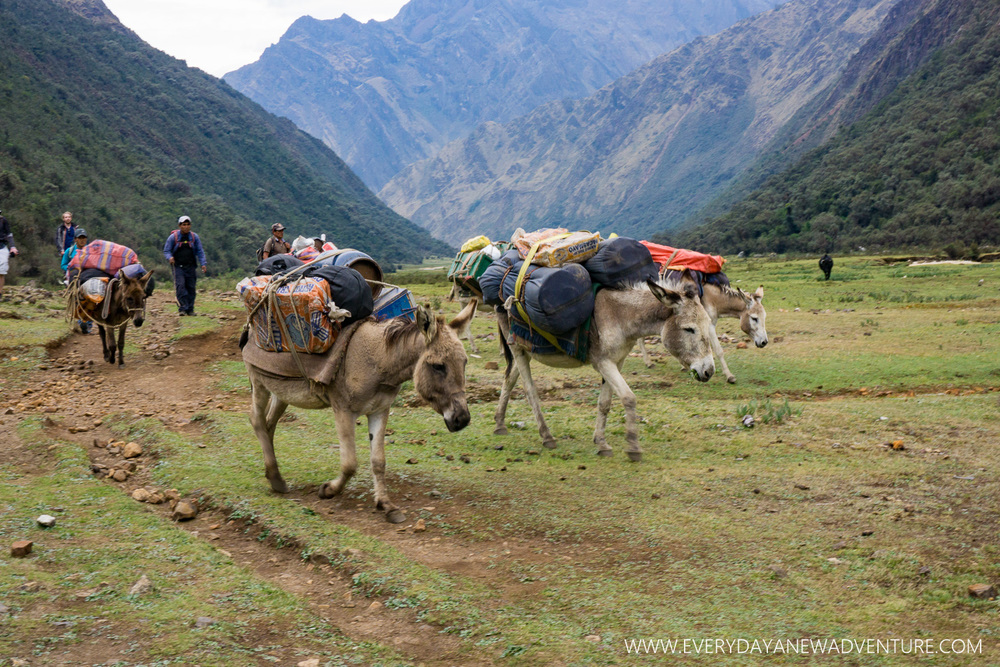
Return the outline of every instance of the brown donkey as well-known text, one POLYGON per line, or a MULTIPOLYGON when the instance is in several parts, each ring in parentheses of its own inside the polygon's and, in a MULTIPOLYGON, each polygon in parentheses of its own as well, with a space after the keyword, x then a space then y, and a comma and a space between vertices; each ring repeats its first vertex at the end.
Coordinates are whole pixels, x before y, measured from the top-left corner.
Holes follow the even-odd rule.
POLYGON ((83 297, 82 286, 70 291, 70 311, 76 311, 75 317, 82 316, 96 323, 102 346, 104 359, 109 363, 115 363, 117 357, 119 368, 124 366, 123 353, 126 329, 130 320, 137 327, 141 327, 144 321, 146 300, 152 290, 152 270, 137 278, 130 278, 121 273, 109 281, 104 300, 99 304, 94 304, 83 297), (115 335, 117 330, 117 342, 115 335))
POLYGON ((333 408, 339 444, 341 471, 337 478, 323 483, 318 492, 321 499, 339 495, 356 471, 355 424, 361 414, 367 417, 376 508, 384 512, 388 522, 397 523, 405 520, 404 512, 391 502, 386 486, 384 441, 390 407, 404 382, 412 379, 417 393, 442 415, 449 432, 459 431, 470 423, 470 415, 465 398, 465 371, 467 356, 457 334, 473 316, 475 306, 470 304, 449 324, 422 306, 417 309, 415 323, 405 318, 398 318, 381 323, 366 319, 355 328, 332 380, 325 384, 313 383, 301 377, 284 377, 254 365, 247 359, 251 341, 244 350, 244 359, 249 375, 252 392, 250 420, 263 451, 266 477, 274 491, 285 494, 288 488, 280 473, 273 446, 276 424, 288 405, 309 409, 333 408))

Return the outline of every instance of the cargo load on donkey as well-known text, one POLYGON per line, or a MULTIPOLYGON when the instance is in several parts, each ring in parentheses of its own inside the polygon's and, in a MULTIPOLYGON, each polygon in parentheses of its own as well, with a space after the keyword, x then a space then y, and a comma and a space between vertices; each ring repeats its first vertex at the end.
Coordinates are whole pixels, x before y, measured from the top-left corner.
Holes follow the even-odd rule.
POLYGON ((236 285, 248 312, 247 328, 252 331, 256 345, 265 351, 319 354, 329 350, 344 325, 371 315, 373 306, 371 289, 360 274, 349 267, 319 266, 316 275, 306 275, 304 266, 293 271, 278 275, 263 275, 246 278, 236 285))
POLYGON ((453 284, 451 299, 456 295, 461 298, 482 297, 482 292, 478 280, 492 262, 500 257, 512 244, 504 242, 492 243, 486 236, 478 236, 465 242, 456 255, 447 273, 447 280, 453 284))
POLYGON ((587 352, 587 325, 592 314, 597 290, 603 287, 618 288, 656 278, 656 269, 647 250, 634 239, 617 237, 601 241, 599 235, 586 232, 568 233, 560 228, 526 234, 515 240, 516 250, 507 252, 486 270, 480 280, 485 303, 502 307, 510 301, 511 335, 519 338, 538 354, 552 354, 561 352, 577 359, 585 359, 587 352), (533 262, 540 252, 553 264, 563 264, 555 267, 539 266, 533 262), (556 256, 560 254, 575 261, 565 263, 556 256), (531 240, 531 245, 524 249, 523 239, 531 240), (565 242, 570 242, 568 251, 565 242))
POLYGON ((322 354, 330 350, 342 329, 372 315, 379 321, 400 316, 415 319, 413 299, 410 291, 383 283, 381 269, 370 256, 354 249, 336 249, 324 252, 305 263, 291 255, 279 255, 261 262, 254 276, 243 280, 236 286, 249 313, 239 347, 244 347, 252 332, 255 345, 264 351, 322 354))

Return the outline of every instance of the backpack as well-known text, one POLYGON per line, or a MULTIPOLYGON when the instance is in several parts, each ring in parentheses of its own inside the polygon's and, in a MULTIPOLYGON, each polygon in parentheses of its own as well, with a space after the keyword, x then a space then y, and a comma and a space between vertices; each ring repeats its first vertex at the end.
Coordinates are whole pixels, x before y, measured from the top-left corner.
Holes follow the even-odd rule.
POLYGON ((258 248, 256 252, 256 257, 259 264, 262 260, 263 262, 263 257, 264 249, 267 243, 267 241, 265 241, 265 242, 262 246, 258 248))

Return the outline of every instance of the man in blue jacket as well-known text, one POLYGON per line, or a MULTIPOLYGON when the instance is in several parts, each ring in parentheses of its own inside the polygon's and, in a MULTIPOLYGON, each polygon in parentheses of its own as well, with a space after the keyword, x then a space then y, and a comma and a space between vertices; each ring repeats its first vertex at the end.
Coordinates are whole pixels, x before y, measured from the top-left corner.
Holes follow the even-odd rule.
POLYGON ((164 256, 171 265, 174 279, 179 316, 193 316, 196 291, 197 272, 196 268, 200 265, 203 273, 207 273, 206 257, 200 239, 197 234, 191 231, 191 218, 183 214, 178 220, 179 229, 173 230, 167 239, 164 248, 164 256))

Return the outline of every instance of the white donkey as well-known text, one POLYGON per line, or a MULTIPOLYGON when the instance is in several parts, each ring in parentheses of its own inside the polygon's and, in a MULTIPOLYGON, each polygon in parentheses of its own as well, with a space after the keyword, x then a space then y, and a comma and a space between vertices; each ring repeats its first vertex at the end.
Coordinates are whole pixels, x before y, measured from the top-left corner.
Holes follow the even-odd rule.
MULTIPOLYGON (((741 330, 750 338, 757 347, 765 347, 769 341, 765 326, 766 312, 762 303, 764 293, 762 285, 754 293, 748 293, 738 288, 708 283, 702 285, 703 292, 701 297, 702 303, 711 320, 712 331, 711 342, 713 352, 728 383, 732 384, 736 383, 736 377, 731 373, 725 360, 723 351, 716 332, 716 325, 720 316, 739 318, 741 330)), ((638 344, 645 364, 649 369, 654 365, 641 338, 638 344)))
MULTIPOLYGON (((711 322, 700 301, 695 283, 686 276, 680 285, 668 286, 653 282, 623 289, 602 289, 597 294, 589 335, 588 361, 603 378, 594 437, 599 456, 611 456, 612 450, 606 441, 605 429, 613 391, 621 399, 626 415, 626 432, 627 454, 632 461, 641 461, 635 396, 620 372, 623 363, 639 338, 646 335, 659 334, 663 343, 688 365, 697 380, 708 381, 715 371, 710 344, 711 322)), ((531 377, 530 363, 532 359, 552 367, 579 367, 584 363, 564 354, 536 355, 519 342, 510 345, 508 314, 498 307, 497 314, 501 340, 509 362, 495 417, 495 435, 506 435, 505 415, 511 392, 519 376, 523 379, 525 394, 534 414, 544 446, 555 449, 556 443, 545 422, 536 389, 531 377)))

